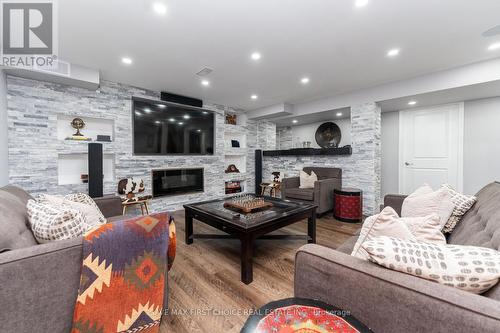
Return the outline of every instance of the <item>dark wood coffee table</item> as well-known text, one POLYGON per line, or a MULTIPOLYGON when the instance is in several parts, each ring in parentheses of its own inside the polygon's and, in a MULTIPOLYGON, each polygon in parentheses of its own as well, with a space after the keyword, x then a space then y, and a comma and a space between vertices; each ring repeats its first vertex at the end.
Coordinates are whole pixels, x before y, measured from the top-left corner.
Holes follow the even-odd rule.
POLYGON ((316 205, 305 203, 286 201, 277 198, 265 197, 265 200, 272 203, 273 207, 247 214, 239 213, 235 210, 223 207, 226 200, 215 200, 185 205, 185 229, 186 235, 185 240, 186 244, 192 244, 194 239, 217 239, 226 238, 241 239, 241 281, 249 285, 253 280, 253 260, 254 240, 259 239, 303 239, 310 243, 316 243, 316 205), (308 219, 308 235, 267 235, 270 233, 287 226, 304 220, 308 219), (224 232, 229 235, 199 234, 193 234, 193 218, 224 232))

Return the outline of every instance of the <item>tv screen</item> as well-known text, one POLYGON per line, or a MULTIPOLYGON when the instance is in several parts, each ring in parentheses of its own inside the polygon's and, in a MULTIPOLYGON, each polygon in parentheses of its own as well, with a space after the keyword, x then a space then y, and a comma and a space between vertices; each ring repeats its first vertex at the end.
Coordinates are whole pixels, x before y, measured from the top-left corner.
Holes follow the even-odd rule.
POLYGON ((186 106, 178 104, 134 98, 133 101, 133 132, 134 154, 143 155, 214 155, 214 140, 215 136, 214 123, 215 118, 214 113, 200 108, 186 106))

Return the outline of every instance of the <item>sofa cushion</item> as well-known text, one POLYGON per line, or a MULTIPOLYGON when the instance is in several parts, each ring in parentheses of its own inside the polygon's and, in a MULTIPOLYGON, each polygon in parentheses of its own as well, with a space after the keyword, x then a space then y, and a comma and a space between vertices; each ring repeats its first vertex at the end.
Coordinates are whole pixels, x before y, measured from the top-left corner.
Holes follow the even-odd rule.
POLYGON ((313 171, 317 176, 319 180, 335 178, 342 179, 342 169, 338 168, 320 167, 304 167, 303 170, 304 171, 309 174, 313 171))
POLYGON ((36 245, 38 245, 29 227, 27 213, 26 205, 29 199, 33 198, 22 189, 12 186, 7 186, 0 189, 0 252, 4 251, 29 247, 36 245))
POLYGON ((495 182, 486 186, 476 194, 477 200, 474 206, 467 212, 451 234, 448 239, 448 243, 455 244, 477 246, 500 250, 500 183, 495 182))
POLYGON ((314 200, 314 189, 310 188, 304 189, 296 188, 286 189, 286 194, 287 198, 297 199, 301 200, 312 201, 314 200))

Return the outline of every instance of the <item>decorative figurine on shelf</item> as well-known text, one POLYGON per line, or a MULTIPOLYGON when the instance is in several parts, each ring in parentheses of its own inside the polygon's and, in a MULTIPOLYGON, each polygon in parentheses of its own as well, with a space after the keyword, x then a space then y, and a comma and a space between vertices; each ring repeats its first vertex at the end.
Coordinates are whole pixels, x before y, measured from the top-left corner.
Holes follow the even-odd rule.
POLYGON ((225 122, 226 124, 235 125, 237 124, 237 115, 233 114, 226 114, 225 118, 225 122))
POLYGON ((118 186, 118 193, 122 195, 126 195, 128 201, 129 200, 136 199, 136 194, 141 193, 145 191, 145 188, 143 179, 139 179, 130 178, 126 179, 123 179, 119 181, 118 186))
POLYGON ((227 169, 226 168, 225 173, 240 173, 239 169, 233 164, 229 165, 227 169))
POLYGON ((78 131, 72 136, 79 136, 83 137, 83 134, 79 131, 85 127, 85 122, 80 118, 74 118, 71 123, 71 126, 78 131))

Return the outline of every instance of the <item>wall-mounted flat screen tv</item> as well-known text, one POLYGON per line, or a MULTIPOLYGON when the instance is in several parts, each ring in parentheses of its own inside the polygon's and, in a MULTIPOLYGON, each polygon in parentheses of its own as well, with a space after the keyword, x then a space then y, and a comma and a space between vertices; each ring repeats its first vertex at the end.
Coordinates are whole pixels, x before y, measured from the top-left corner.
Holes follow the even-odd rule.
POLYGON ((215 127, 215 116, 213 112, 200 108, 171 103, 150 100, 139 98, 133 98, 133 108, 132 112, 133 126, 133 150, 135 155, 214 155, 215 127))

